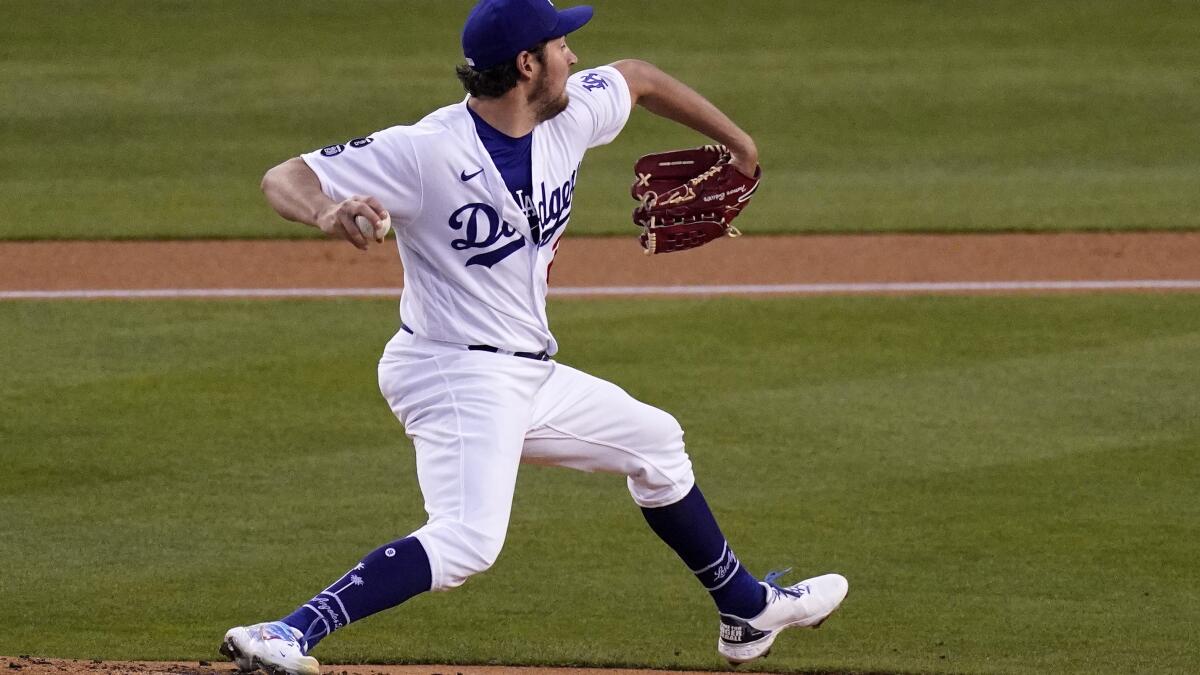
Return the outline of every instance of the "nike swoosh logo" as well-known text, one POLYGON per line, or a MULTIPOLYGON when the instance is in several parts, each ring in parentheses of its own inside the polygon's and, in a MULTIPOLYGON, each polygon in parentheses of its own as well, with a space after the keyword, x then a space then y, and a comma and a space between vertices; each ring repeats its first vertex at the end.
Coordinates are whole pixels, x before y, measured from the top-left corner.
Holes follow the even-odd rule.
POLYGON ((467 182, 476 176, 482 173, 482 169, 468 175, 465 171, 460 172, 460 178, 463 182, 467 182))

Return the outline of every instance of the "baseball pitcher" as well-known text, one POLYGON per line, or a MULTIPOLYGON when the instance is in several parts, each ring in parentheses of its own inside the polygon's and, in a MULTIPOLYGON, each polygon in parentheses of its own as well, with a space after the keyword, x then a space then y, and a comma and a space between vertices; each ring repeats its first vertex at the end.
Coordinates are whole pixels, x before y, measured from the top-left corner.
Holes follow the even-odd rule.
POLYGON ((759 580, 741 564, 698 489, 679 425, 670 414, 636 400, 615 385, 553 360, 558 346, 549 328, 545 307, 548 270, 570 217, 583 153, 616 138, 636 105, 691 128, 719 143, 665 159, 639 161, 633 193, 647 253, 681 250, 732 232, 729 222, 746 204, 761 176, 754 140, 702 96, 647 62, 630 59, 570 73, 577 60, 565 38, 593 18, 587 5, 558 10, 547 0, 482 0, 468 15, 461 34, 465 61, 456 71, 468 95, 408 126, 396 126, 293 158, 269 170, 261 183, 267 200, 283 218, 308 224, 364 250, 394 229, 404 272, 400 328, 385 348, 378 367, 379 388, 415 446, 417 475, 429 519, 411 534, 370 551, 347 573, 279 620, 231 628, 220 649, 242 669, 306 675, 320 673, 311 651, 335 630, 427 591, 452 589, 493 565, 504 543, 519 464, 523 462, 621 474, 650 527, 676 553, 714 600, 719 618, 718 653, 734 664, 764 656, 783 628, 818 625, 839 607, 849 588, 842 575, 826 574, 783 587, 772 573, 759 580))

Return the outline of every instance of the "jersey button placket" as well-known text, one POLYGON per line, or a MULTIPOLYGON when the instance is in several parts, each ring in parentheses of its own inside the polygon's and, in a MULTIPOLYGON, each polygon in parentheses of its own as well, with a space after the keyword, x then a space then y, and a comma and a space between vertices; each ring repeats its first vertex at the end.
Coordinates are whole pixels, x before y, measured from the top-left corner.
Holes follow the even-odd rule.
MULTIPOLYGON (((538 187, 544 185, 545 177, 542 164, 537 161, 542 155, 540 146, 542 135, 536 126, 533 132, 531 155, 531 189, 535 195, 538 191, 538 187)), ((539 299, 537 295, 538 273, 541 248, 540 241, 535 240, 531 226, 530 242, 532 250, 529 269, 530 279, 529 288, 531 306, 538 307, 539 299)), ((542 330, 549 335, 548 318, 542 317, 542 330)), ((538 229, 539 237, 546 224, 541 222, 538 229)), ((533 209, 538 210, 537 202, 533 199, 533 209)), ((547 349, 550 345, 544 344, 541 349, 547 349)), ((534 195, 530 195, 532 200, 534 195)))

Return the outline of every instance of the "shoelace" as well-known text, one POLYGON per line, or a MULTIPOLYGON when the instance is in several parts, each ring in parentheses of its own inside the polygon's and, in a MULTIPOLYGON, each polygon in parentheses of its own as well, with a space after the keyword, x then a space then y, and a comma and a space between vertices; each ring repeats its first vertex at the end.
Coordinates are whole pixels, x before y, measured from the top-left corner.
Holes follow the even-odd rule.
POLYGON ((781 586, 775 583, 775 580, 791 572, 791 567, 778 571, 771 571, 764 577, 763 582, 765 583, 777 593, 799 598, 806 594, 807 590, 799 590, 788 587, 781 586))
POLYGON ((294 644, 300 649, 302 653, 307 654, 307 642, 301 643, 287 626, 278 622, 271 622, 264 626, 260 634, 262 640, 270 640, 275 639, 284 641, 285 644, 294 644))

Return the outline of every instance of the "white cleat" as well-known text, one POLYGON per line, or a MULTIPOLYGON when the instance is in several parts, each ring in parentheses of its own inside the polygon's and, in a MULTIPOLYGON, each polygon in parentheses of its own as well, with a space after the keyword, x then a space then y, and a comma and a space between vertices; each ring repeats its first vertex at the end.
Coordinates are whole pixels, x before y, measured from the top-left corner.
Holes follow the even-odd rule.
POLYGON ((219 651, 235 663, 240 671, 249 672, 261 669, 273 675, 320 675, 319 664, 315 658, 308 656, 300 641, 302 633, 282 622, 276 621, 232 628, 226 633, 219 651))
POLYGON ((772 582, 786 572, 768 574, 762 585, 767 589, 767 605, 759 615, 748 620, 722 614, 717 651, 733 665, 745 663, 766 655, 770 650, 779 632, 790 627, 818 627, 838 608, 848 592, 848 581, 839 574, 828 574, 805 580, 789 587, 779 587, 772 582))

